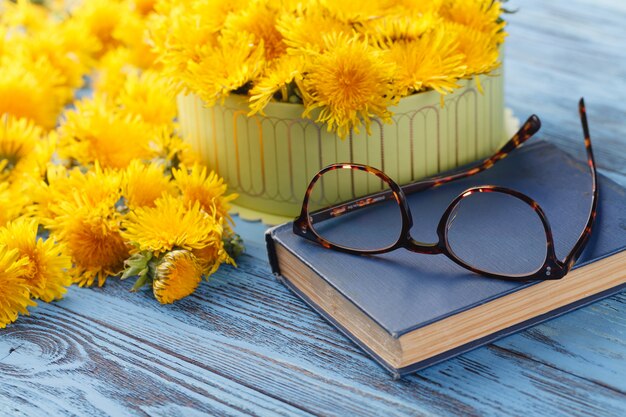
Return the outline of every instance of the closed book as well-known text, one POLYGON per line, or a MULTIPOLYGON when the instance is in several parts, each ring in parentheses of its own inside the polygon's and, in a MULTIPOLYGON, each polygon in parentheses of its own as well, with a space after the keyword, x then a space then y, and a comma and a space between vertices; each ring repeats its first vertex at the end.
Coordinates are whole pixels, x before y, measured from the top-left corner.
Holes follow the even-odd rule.
MULTIPOLYGON (((626 189, 599 174, 599 204, 592 235, 584 252, 570 273, 560 280, 520 282, 487 278, 462 268, 443 255, 423 255, 400 249, 381 255, 367 256, 348 254, 331 250, 293 234, 291 222, 272 228, 265 234, 271 267, 277 277, 314 309, 396 376, 414 372, 505 336, 626 289, 626 189)), ((413 217, 412 237, 423 242, 437 242, 436 226, 450 201, 465 189, 476 185, 500 185, 518 190, 537 201, 546 214, 553 231, 557 255, 561 260, 568 254, 584 227, 589 213, 591 197, 591 175, 587 164, 572 157, 546 141, 533 141, 516 150, 503 161, 475 176, 407 196, 413 217)), ((375 211, 370 216, 359 216, 349 233, 369 233, 388 221, 375 211)), ((513 262, 524 255, 524 247, 509 251, 501 262, 513 262)), ((465 236, 471 245, 472 236, 465 236)))

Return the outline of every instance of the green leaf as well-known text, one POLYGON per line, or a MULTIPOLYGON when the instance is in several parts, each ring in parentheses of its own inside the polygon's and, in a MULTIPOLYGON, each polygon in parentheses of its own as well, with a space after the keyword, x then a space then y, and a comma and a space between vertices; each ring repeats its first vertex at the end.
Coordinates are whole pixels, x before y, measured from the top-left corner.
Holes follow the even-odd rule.
POLYGON ((145 273, 139 275, 139 277, 133 286, 131 290, 131 292, 135 292, 145 285, 149 284, 153 281, 152 280, 149 276, 146 269, 145 273))
POLYGON ((149 264, 153 257, 151 252, 145 251, 141 252, 133 255, 124 262, 125 266, 121 279, 126 279, 133 276, 146 275, 149 271, 149 264))

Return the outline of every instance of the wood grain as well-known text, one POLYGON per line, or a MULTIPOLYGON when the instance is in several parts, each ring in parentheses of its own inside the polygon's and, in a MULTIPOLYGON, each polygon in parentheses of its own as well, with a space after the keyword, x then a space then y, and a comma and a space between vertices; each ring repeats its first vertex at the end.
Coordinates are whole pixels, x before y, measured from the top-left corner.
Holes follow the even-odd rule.
MULTIPOLYGON (((173 306, 161 306, 147 293, 128 293, 131 283, 112 280, 103 289, 71 289, 64 300, 32 309, 33 313, 0 333, 0 416, 113 415, 189 416, 206 415, 341 415, 401 416, 408 415, 483 415, 626 416, 626 293, 615 296, 446 362, 399 381, 393 381, 387 373, 274 279, 267 264, 261 224, 238 221, 237 230, 245 239, 249 251, 241 259, 239 269, 224 268, 196 294, 173 306)), ((626 7, 623 2, 581 0, 529 1, 509 3, 520 12, 509 17, 509 36, 506 54, 507 103, 521 119, 536 112, 543 120, 542 135, 570 152, 582 155, 576 103, 580 95, 586 98, 598 165, 612 178, 626 186, 626 47, 626 7)))

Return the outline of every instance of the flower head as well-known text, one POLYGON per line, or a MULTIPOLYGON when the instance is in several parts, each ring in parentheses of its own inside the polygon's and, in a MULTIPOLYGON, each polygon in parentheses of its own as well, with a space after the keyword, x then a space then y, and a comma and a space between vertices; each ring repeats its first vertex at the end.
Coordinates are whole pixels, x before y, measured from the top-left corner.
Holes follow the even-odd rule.
POLYGON ((168 304, 183 298, 193 293, 201 281, 202 277, 203 269, 198 259, 189 250, 178 250, 169 251, 157 265, 153 282, 153 292, 157 300, 163 304, 168 304))
POLYGON ((324 40, 320 33, 353 33, 353 26, 331 14, 327 9, 321 8, 311 8, 299 7, 292 13, 288 12, 281 14, 276 24, 277 29, 283 37, 283 42, 291 48, 289 51, 292 55, 308 51, 320 52, 324 47, 324 40))
POLYGON ((74 30, 75 26, 65 22, 57 23, 45 23, 47 24, 37 30, 24 32, 10 31, 7 52, 9 56, 33 62, 44 61, 59 74, 59 87, 63 87, 66 102, 71 98, 71 90, 80 87, 83 83, 83 77, 88 71, 93 62, 89 54, 92 50, 88 45, 95 40, 81 33, 77 38, 86 41, 82 44, 71 38, 78 36, 74 30))
POLYGON ((129 253, 127 245, 120 235, 119 230, 120 216, 112 208, 102 204, 91 207, 87 205, 77 205, 70 202, 62 202, 55 208, 56 216, 53 221, 48 224, 48 228, 52 230, 51 237, 65 244, 72 259, 73 267, 70 272, 74 282, 82 286, 91 286, 96 279, 99 286, 104 284, 108 276, 118 275, 123 270, 123 263, 129 253))
POLYGON ((28 119, 19 119, 6 114, 0 118, 0 180, 8 180, 12 182, 22 179, 26 176, 41 177, 45 171, 45 167, 51 159, 55 150, 55 135, 44 135, 43 130, 28 119))
POLYGON ((44 29, 47 25, 49 17, 46 8, 41 5, 35 4, 29 1, 19 1, 15 2, 3 2, 2 7, 2 21, 9 26, 21 27, 29 31, 44 29))
POLYGON ((246 32, 235 32, 219 38, 217 47, 205 47, 199 62, 189 62, 186 83, 204 99, 207 103, 212 104, 226 96, 231 92, 241 88, 262 73, 265 64, 263 43, 256 43, 253 35, 246 32))
POLYGON ((266 74, 256 82, 250 93, 250 107, 252 113, 261 112, 268 102, 273 98, 276 93, 280 92, 283 101, 288 101, 289 97, 289 85, 296 80, 301 81, 302 73, 305 64, 304 57, 300 55, 285 55, 278 59, 266 70, 266 74))
POLYGON ((13 322, 17 319, 18 314, 23 314, 28 315, 27 307, 37 305, 30 298, 30 292, 23 276, 24 270, 27 264, 28 260, 24 258, 20 258, 17 249, 9 250, 4 246, 0 246, 0 329, 13 322))
POLYGON ((457 80, 465 75, 466 69, 464 62, 464 55, 458 52, 453 37, 449 36, 442 30, 434 30, 423 34, 419 40, 393 43, 390 48, 390 57, 397 65, 396 84, 404 96, 409 94, 427 89, 433 89, 443 94, 449 93, 458 87, 457 80))
POLYGON ((167 125, 172 124, 177 113, 176 104, 173 86, 170 81, 162 77, 159 73, 152 71, 146 71, 139 75, 132 74, 127 77, 123 87, 116 101, 120 107, 120 111, 130 115, 137 115, 146 123, 157 125, 167 125))
POLYGON ((373 42, 387 47, 395 42, 405 42, 416 41, 425 33, 438 27, 441 23, 442 19, 433 6, 433 9, 426 11, 403 8, 392 14, 388 14, 374 18, 369 21, 359 29, 359 32, 367 35, 373 42))
POLYGON ((359 2, 352 0, 320 0, 320 4, 340 19, 351 24, 364 23, 379 16, 387 14, 393 11, 397 6, 397 1, 391 0, 371 0, 363 2, 359 2))
POLYGON ((97 278, 98 285, 102 286, 109 275, 118 275, 122 270, 124 261, 129 253, 128 246, 120 234, 120 225, 122 217, 117 208, 117 204, 121 197, 121 176, 118 172, 102 169, 96 164, 95 169, 84 174, 78 170, 73 170, 66 179, 59 177, 51 187, 50 191, 55 196, 54 200, 48 202, 47 210, 50 214, 50 218, 45 218, 41 220, 51 232, 51 237, 65 245, 73 263, 73 267, 70 272, 74 281, 81 286, 91 286, 97 278))
POLYGON ((106 97, 112 100, 116 99, 124 88, 126 81, 129 76, 137 76, 140 70, 135 65, 131 64, 131 51, 125 47, 119 47, 106 54, 99 62, 99 64, 94 73, 94 77, 93 88, 95 96, 106 97))
POLYGON ((131 210, 140 207, 154 207, 156 200, 166 194, 173 194, 174 190, 174 185, 170 180, 169 175, 164 174, 164 167, 157 163, 145 164, 138 161, 133 161, 126 169, 123 174, 122 187, 122 194, 125 198, 126 204, 131 210))
POLYGON ((149 251, 158 256, 173 249, 185 249, 189 250, 200 249, 221 242, 223 227, 216 217, 204 211, 198 202, 192 205, 188 205, 182 200, 170 195, 165 195, 154 203, 154 207, 141 207, 134 210, 129 213, 126 220, 123 224, 124 228, 122 236, 134 245, 134 251, 149 251))
POLYGON ((281 34, 276 27, 276 21, 278 16, 279 10, 272 6, 272 2, 267 0, 251 2, 248 7, 230 13, 225 20, 224 25, 223 34, 228 37, 243 32, 252 35, 253 42, 258 46, 262 45, 266 61, 270 62, 284 54, 287 46, 284 42, 281 34))
POLYGON ((64 80, 59 71, 43 58, 34 61, 21 54, 12 56, 6 54, 0 58, 0 66, 2 70, 0 74, 0 115, 7 113, 20 118, 27 118, 44 128, 49 129, 55 126, 57 117, 69 95, 68 91, 64 86, 64 80))
POLYGON ((159 0, 129 0, 130 8, 134 11, 140 14, 145 16, 154 11, 156 5, 159 0))
POLYGON ((309 115, 315 108, 322 108, 316 121, 328 124, 328 130, 336 130, 341 137, 345 137, 352 128, 358 131, 359 126, 363 124, 369 129, 371 117, 379 117, 384 120, 389 120, 390 114, 388 108, 394 101, 396 94, 393 86, 394 64, 387 59, 385 52, 375 48, 357 36, 349 36, 341 34, 335 34, 325 38, 325 52, 313 55, 302 82, 306 92, 304 97, 305 115, 309 115))
MULTIPOLYGON (((213 59, 216 54, 212 49, 216 47, 218 43, 219 31, 223 28, 225 20, 229 13, 247 3, 247 0, 233 0, 197 1, 183 2, 172 0, 160 0, 155 7, 158 13, 151 17, 148 23, 150 38, 159 57, 159 61, 163 63, 166 73, 184 84, 184 87, 195 90, 194 78, 190 73, 190 65, 203 63, 206 59, 213 59)), ((241 50, 237 57, 239 63, 247 63, 245 59, 241 62, 241 50)), ((245 35, 244 39, 250 39, 249 35, 245 35)), ((231 48, 227 53, 235 52, 231 48)), ((234 45, 234 42, 224 45, 234 45)))
POLYGON ((113 37, 128 49, 128 63, 143 69, 148 69, 156 66, 156 55, 151 46, 144 16, 138 13, 126 11, 121 17, 120 21, 113 31, 113 37))
POLYGON ((448 21, 460 24, 466 27, 489 35, 494 38, 494 46, 503 42, 506 35, 504 31, 505 22, 499 18, 502 12, 502 4, 500 1, 488 0, 446 0, 441 9, 441 14, 448 21))
POLYGON ((120 43, 113 35, 115 30, 120 23, 126 11, 123 3, 115 1, 103 0, 89 0, 91 1, 81 2, 73 11, 73 19, 82 25, 82 32, 92 35, 97 39, 100 45, 100 56, 110 49, 117 47, 120 43))
POLYGON ((475 75, 488 73, 494 70, 500 66, 497 44, 494 40, 493 35, 456 23, 449 22, 445 24, 446 29, 451 35, 455 42, 456 50, 463 55, 463 63, 467 68, 466 73, 475 75))
POLYGON ((68 112, 65 121, 60 130, 60 147, 59 152, 64 158, 73 159, 86 166, 98 162, 102 167, 125 168, 134 159, 148 160, 159 153, 154 149, 156 132, 154 128, 144 122, 137 116, 120 113, 102 98, 89 99, 76 103, 76 109, 68 112))
POLYGON ((56 243, 51 239, 45 240, 37 238, 38 222, 33 219, 19 218, 0 229, 0 244, 10 250, 16 249, 19 257, 28 260, 22 275, 32 297, 41 299, 47 302, 61 298, 66 291, 66 287, 71 284, 71 278, 66 272, 71 266, 70 256, 64 255, 64 246, 56 243))
POLYGON ((0 182, 0 226, 3 226, 7 223, 23 214, 23 211, 28 202, 28 197, 18 188, 14 186, 10 186, 8 182, 0 182))
POLYGON ((206 167, 195 164, 189 169, 182 165, 179 169, 173 170, 174 184, 180 190, 182 201, 187 205, 193 205, 199 203, 201 208, 212 216, 219 218, 231 219, 228 213, 230 209, 229 203, 238 196, 235 194, 226 195, 227 186, 222 179, 212 171, 210 173, 206 167))

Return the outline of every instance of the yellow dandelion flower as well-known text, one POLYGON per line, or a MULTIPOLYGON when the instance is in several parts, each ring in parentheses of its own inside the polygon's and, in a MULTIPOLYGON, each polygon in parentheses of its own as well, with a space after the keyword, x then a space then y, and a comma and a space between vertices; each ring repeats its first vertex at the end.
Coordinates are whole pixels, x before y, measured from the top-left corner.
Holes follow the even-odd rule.
POLYGON ((153 50, 149 42, 149 36, 146 28, 146 24, 143 16, 137 13, 127 12, 122 15, 119 23, 114 30, 113 37, 118 40, 129 49, 129 63, 134 65, 143 69, 147 69, 154 66, 157 56, 153 50))
POLYGON ((179 199, 170 195, 166 195, 156 201, 154 207, 140 207, 129 213, 123 225, 124 229, 121 235, 135 246, 134 252, 145 251, 153 252, 156 256, 174 249, 201 249, 221 239, 223 228, 216 218, 203 210, 198 202, 191 206, 179 199))
POLYGON ((201 98, 209 104, 213 104, 218 100, 226 96, 231 92, 240 88, 250 81, 256 78, 262 71, 265 65, 263 44, 255 44, 254 36, 245 32, 236 32, 227 37, 221 37, 217 46, 205 48, 203 55, 198 62, 189 62, 188 70, 184 75, 186 84, 194 91, 200 94, 201 98))
POLYGON ((129 254, 128 248, 119 231, 119 226, 121 217, 114 208, 104 204, 94 206, 77 204, 77 201, 63 201, 52 208, 55 215, 54 219, 46 224, 51 231, 51 237, 65 245, 73 263, 73 267, 70 271, 73 281, 81 286, 92 286, 96 279, 99 286, 103 286, 108 276, 117 275, 123 270, 125 260, 129 254))
MULTIPOLYGON (((441 10, 442 14, 447 20, 444 27, 455 37, 458 51, 464 55, 468 75, 487 74, 500 66, 498 47, 504 40, 506 36, 504 29, 506 23, 499 17, 502 13, 502 3, 498 1, 478 0, 457 1, 447 0, 441 10)), ((480 79, 476 77, 479 90, 481 90, 480 79)))
POLYGON ((100 287, 109 275, 116 275, 122 271, 124 261, 128 255, 128 248, 120 234, 121 215, 116 206, 121 197, 121 174, 115 171, 101 169, 97 163, 93 170, 83 173, 76 168, 64 176, 62 171, 57 172, 51 171, 55 176, 48 177, 50 185, 48 189, 50 200, 42 202, 41 212, 47 212, 47 217, 42 216, 41 221, 47 229, 51 231, 51 238, 65 245, 73 263, 73 267, 70 272, 75 282, 82 286, 93 284, 97 277, 100 287))
POLYGON ((15 2, 2 2, 2 22, 9 26, 20 27, 30 31, 35 30, 41 30, 46 28, 48 20, 48 12, 44 6, 32 2, 28 0, 19 0, 15 2))
POLYGON ((140 116, 147 123, 158 125, 167 125, 172 123, 177 113, 177 111, 174 88, 170 81, 154 71, 146 71, 139 75, 131 75, 126 78, 126 81, 117 101, 123 113, 140 116))
POLYGON ((371 42, 384 46, 395 42, 417 41, 423 34, 440 25, 442 19, 437 13, 432 11, 426 12, 406 10, 402 10, 397 13, 384 15, 370 20, 359 28, 359 32, 369 37, 371 42))
POLYGON ((68 90, 62 87, 65 83, 59 72, 46 59, 40 59, 34 62, 21 54, 13 56, 6 55, 0 58, 0 101, 0 114, 8 113, 18 117, 31 119, 37 124, 47 129, 53 128, 68 96, 68 90))
POLYGON ((40 220, 44 226, 48 226, 50 221, 56 217, 57 207, 60 202, 70 201, 77 205, 83 205, 94 206, 102 203, 113 208, 121 199, 121 173, 111 170, 103 170, 97 163, 92 170, 85 173, 77 168, 69 170, 60 165, 49 164, 45 173, 45 181, 38 178, 25 178, 20 183, 24 192, 28 194, 30 200, 29 213, 40 220))
POLYGON ((357 23, 364 22, 382 15, 387 14, 391 11, 396 8, 398 4, 396 0, 370 0, 362 2, 351 0, 319 0, 320 5, 328 10, 340 19, 346 22, 353 23, 357 23))
POLYGON ((429 13, 438 12, 446 0, 400 0, 396 2, 396 3, 399 8, 409 11, 411 13, 429 13))
POLYGON ((115 1, 105 0, 92 0, 81 2, 73 11, 73 20, 82 25, 84 33, 90 34, 96 37, 100 44, 100 56, 109 50, 119 46, 120 42, 113 35, 116 28, 119 24, 126 11, 123 3, 115 1))
POLYGON ((502 43, 506 35, 504 28, 506 24, 500 17, 502 13, 502 5, 500 1, 486 0, 446 0, 441 10, 442 16, 449 21, 460 24, 468 28, 487 34, 492 37, 496 45, 502 43))
POLYGON ((228 213, 230 209, 229 203, 238 197, 236 194, 225 195, 227 187, 222 178, 213 172, 208 172, 207 167, 196 164, 189 169, 182 165, 180 169, 172 170, 175 185, 180 191, 183 202, 187 205, 200 204, 201 208, 212 216, 219 218, 231 219, 228 213))
POLYGON ((193 77, 189 72, 189 65, 193 63, 198 64, 207 59, 213 59, 214 52, 211 50, 218 45, 218 33, 224 25, 224 21, 230 12, 241 7, 248 1, 244 0, 188 1, 160 0, 155 7, 157 14, 151 15, 148 24, 150 40, 159 56, 159 61, 162 62, 166 73, 184 84, 191 83, 185 87, 194 89, 193 77))
POLYGON ((427 89, 433 89, 442 94, 447 94, 460 86, 456 82, 466 74, 466 67, 464 60, 464 55, 458 52, 454 37, 441 30, 434 30, 424 34, 421 38, 415 41, 393 43, 390 47, 390 57, 397 65, 396 84, 403 95, 427 89))
MULTIPOLYGON (((51 163, 45 168, 44 178, 39 178, 31 176, 24 177, 19 183, 14 185, 13 188, 19 188, 22 195, 27 195, 29 203, 25 210, 27 215, 45 221, 48 219, 52 219, 54 215, 49 208, 58 203, 58 196, 64 198, 68 195, 70 188, 61 186, 61 184, 68 184, 68 173, 66 168, 61 165, 51 163)), ((0 205, 2 200, 0 196, 0 205)))
POLYGON ((154 207, 155 201, 165 194, 173 194, 174 190, 174 185, 170 180, 169 175, 165 175, 164 168, 161 164, 153 163, 147 164, 137 161, 133 161, 124 172, 122 183, 122 194, 125 198, 126 204, 131 210, 141 207, 154 207))
POLYGON ((192 252, 196 257, 202 268, 203 273, 208 277, 218 270, 222 263, 228 264, 236 266, 235 262, 226 251, 223 239, 215 239, 211 244, 199 249, 194 249, 192 252))
POLYGON ((23 118, 19 119, 5 113, 0 119, 0 180, 6 180, 13 173, 26 171, 25 165, 27 166, 35 148, 43 135, 42 129, 34 125, 31 120, 23 118))
POLYGON ((467 69, 467 74, 477 75, 489 73, 500 66, 498 46, 493 37, 487 33, 483 32, 455 23, 446 22, 445 27, 455 41, 457 51, 464 56, 463 62, 467 69))
POLYGON ((191 145, 180 137, 177 133, 179 129, 177 123, 167 125, 155 126, 155 135, 152 147, 155 153, 151 161, 163 164, 165 171, 170 170, 177 167, 181 164, 191 165, 195 163, 199 163, 202 159, 200 155, 192 149, 191 145))
POLYGON ((253 35, 253 41, 256 46, 262 45, 265 55, 265 59, 268 63, 279 57, 285 53, 287 47, 280 32, 276 29, 276 22, 278 15, 278 10, 272 7, 270 1, 253 1, 248 7, 229 14, 225 21, 222 33, 225 37, 243 32, 253 35))
POLYGON ((314 55, 309 64, 302 82, 304 89, 305 116, 310 115, 313 109, 322 108, 316 121, 327 124, 329 131, 336 130, 340 137, 345 137, 351 129, 357 130, 362 123, 369 129, 371 117, 379 117, 387 122, 390 118, 389 106, 394 103, 395 95, 393 80, 395 66, 386 57, 385 52, 370 46, 366 40, 362 40, 357 36, 349 37, 343 33, 325 37, 326 49, 323 53, 314 55))
POLYGON ((28 201, 28 197, 18 188, 9 186, 8 182, 0 182, 0 226, 3 226, 23 214, 26 205, 28 201))
POLYGON ((29 119, 19 119, 6 114, 0 118, 0 180, 7 180, 12 183, 16 183, 30 177, 44 178, 46 168, 53 156, 56 146, 56 135, 54 131, 46 135, 41 128, 35 125, 29 119))
POLYGON ((94 96, 106 97, 113 101, 117 98, 123 89, 127 78, 139 74, 140 69, 131 64, 131 51, 125 47, 119 47, 109 52, 100 59, 97 68, 94 73, 94 79, 93 86, 94 96))
POLYGON ((153 292, 157 300, 162 304, 168 304, 181 299, 193 293, 202 279, 202 268, 196 257, 189 250, 173 250, 166 254, 157 266, 153 283, 153 292))
POLYGON ((155 148, 155 130, 137 117, 116 112, 103 98, 96 98, 78 102, 75 109, 66 113, 65 120, 60 129, 60 140, 59 153, 62 158, 74 159, 84 166, 98 162, 102 167, 125 168, 134 159, 148 160, 157 155, 155 148))
POLYGON ((129 2, 131 10, 135 11, 144 16, 154 11, 155 7, 159 0, 130 0, 129 2))
POLYGON ((45 240, 41 238, 37 239, 38 224, 36 220, 21 218, 0 229, 0 245, 6 246, 9 250, 16 249, 20 257, 26 259, 27 263, 22 275, 32 297, 41 299, 47 302, 61 298, 66 291, 66 287, 71 284, 71 277, 65 273, 71 266, 70 258, 63 253, 63 246, 50 239, 45 240))
POLYGON ((0 246, 0 330, 17 319, 18 314, 28 315, 27 307, 37 305, 30 298, 30 292, 26 283, 22 276, 28 260, 24 258, 19 258, 17 250, 8 250, 5 246, 0 246))
MULTIPOLYGON (((59 32, 59 36, 61 39, 61 50, 65 52, 68 56, 68 60, 75 63, 77 69, 84 73, 86 68, 87 72, 95 65, 95 57, 101 48, 101 45, 96 35, 85 32, 82 22, 74 19, 67 19, 60 23, 59 32)), ((54 50, 50 52, 54 55, 54 50)))
POLYGON ((292 13, 287 12, 280 15, 276 23, 276 28, 282 35, 284 39, 284 43, 292 49, 288 52, 294 53, 297 51, 309 51, 320 52, 324 46, 323 33, 353 33, 353 26, 337 18, 323 8, 306 8, 300 7, 292 13))
POLYGON ((92 45, 98 43, 95 39, 87 34, 77 32, 78 26, 70 20, 57 23, 50 23, 43 29, 35 33, 24 34, 19 38, 12 36, 11 45, 33 61, 40 59, 45 59, 62 75, 68 95, 67 101, 71 100, 71 90, 82 86, 84 82, 83 76, 88 72, 93 64, 93 60, 90 56, 95 50, 92 45))
POLYGON ((0 56, 1 56, 5 55, 7 47, 7 44, 9 44, 9 29, 3 26, 2 24, 2 20, 0 17, 0 56))
POLYGON ((255 80, 254 86, 250 92, 250 102, 251 114, 261 112, 276 93, 280 92, 281 96, 281 101, 288 102, 288 85, 298 78, 299 82, 305 64, 304 57, 299 55, 284 55, 275 61, 269 69, 267 69, 265 75, 256 81, 255 80))
POLYGON ((195 151, 193 149, 190 144, 182 139, 182 138, 174 132, 178 130, 176 124, 162 129, 157 139, 157 143, 155 149, 158 149, 157 161, 164 162, 167 168, 177 168, 180 164, 191 165, 198 163, 202 160, 201 156, 195 151))
POLYGON ((47 178, 52 192, 58 201, 68 200, 76 203, 74 204, 90 206, 103 205, 113 208, 117 204, 121 197, 122 174, 116 170, 102 168, 98 163, 93 168, 87 172, 83 172, 76 168, 68 172, 64 176, 62 170, 57 171, 57 178, 47 178))

